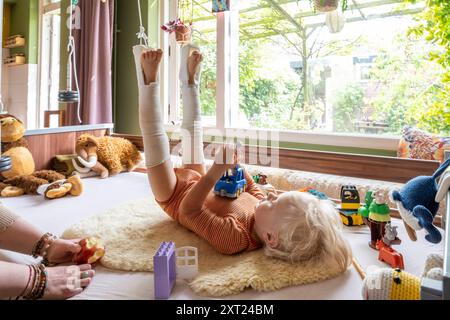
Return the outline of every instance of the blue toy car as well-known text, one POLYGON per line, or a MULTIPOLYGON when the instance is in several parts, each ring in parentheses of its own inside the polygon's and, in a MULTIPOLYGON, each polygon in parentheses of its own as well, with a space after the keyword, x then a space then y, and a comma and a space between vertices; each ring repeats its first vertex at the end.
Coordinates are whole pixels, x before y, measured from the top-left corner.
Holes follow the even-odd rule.
POLYGON ((238 198, 240 195, 246 191, 247 183, 245 177, 244 170, 239 166, 234 169, 226 172, 215 186, 214 191, 215 194, 222 197, 234 198, 238 198))

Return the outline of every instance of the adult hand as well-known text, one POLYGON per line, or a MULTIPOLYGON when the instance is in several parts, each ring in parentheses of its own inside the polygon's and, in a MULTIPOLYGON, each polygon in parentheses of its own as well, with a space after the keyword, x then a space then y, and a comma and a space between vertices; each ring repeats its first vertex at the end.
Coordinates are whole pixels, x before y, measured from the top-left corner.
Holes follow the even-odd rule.
POLYGON ((81 247, 79 244, 80 240, 72 240, 56 239, 47 250, 47 259, 49 263, 54 264, 58 264, 70 262, 74 262, 74 255, 81 251, 81 247))
POLYGON ((47 281, 47 286, 43 298, 45 300, 61 300, 70 298, 83 292, 83 291, 91 282, 95 274, 95 270, 92 270, 91 265, 83 265, 79 266, 59 267, 46 268, 48 276, 47 281))

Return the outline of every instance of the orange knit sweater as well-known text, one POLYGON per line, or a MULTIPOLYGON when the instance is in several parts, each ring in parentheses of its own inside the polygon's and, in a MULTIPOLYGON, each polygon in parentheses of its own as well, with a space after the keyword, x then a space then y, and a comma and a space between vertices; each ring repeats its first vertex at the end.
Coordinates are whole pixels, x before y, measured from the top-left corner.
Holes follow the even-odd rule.
POLYGON ((168 201, 159 203, 163 210, 172 218, 210 243, 215 249, 224 254, 234 254, 244 251, 248 251, 260 248, 262 244, 253 236, 254 218, 255 205, 265 196, 257 186, 246 172, 247 187, 247 191, 238 198, 234 199, 224 198, 217 196, 211 191, 203 205, 201 212, 187 216, 180 214, 180 205, 184 198, 194 186, 201 178, 201 175, 195 171, 188 169, 175 169, 177 180, 177 184, 174 193, 168 201))

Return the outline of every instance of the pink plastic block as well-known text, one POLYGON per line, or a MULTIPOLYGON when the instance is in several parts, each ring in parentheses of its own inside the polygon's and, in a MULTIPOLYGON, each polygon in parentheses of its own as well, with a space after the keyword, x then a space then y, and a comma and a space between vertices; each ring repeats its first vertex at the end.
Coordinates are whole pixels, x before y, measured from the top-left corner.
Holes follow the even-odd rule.
POLYGON ((170 296, 173 288, 176 281, 176 250, 174 242, 163 242, 158 250, 155 254, 153 258, 154 266, 154 285, 155 299, 168 299, 170 296))

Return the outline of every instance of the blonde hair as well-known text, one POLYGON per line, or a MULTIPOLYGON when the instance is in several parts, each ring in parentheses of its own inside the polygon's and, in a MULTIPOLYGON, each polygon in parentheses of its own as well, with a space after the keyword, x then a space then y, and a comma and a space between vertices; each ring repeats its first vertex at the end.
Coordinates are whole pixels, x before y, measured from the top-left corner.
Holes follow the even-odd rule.
POLYGON ((321 200, 308 193, 290 192, 282 196, 288 201, 286 211, 282 213, 278 231, 279 244, 276 249, 266 246, 265 251, 267 255, 292 262, 309 261, 321 262, 330 265, 330 264, 337 265, 340 271, 345 271, 350 266, 352 257, 351 248, 342 233, 342 223, 338 213, 331 201, 325 200, 321 200))

